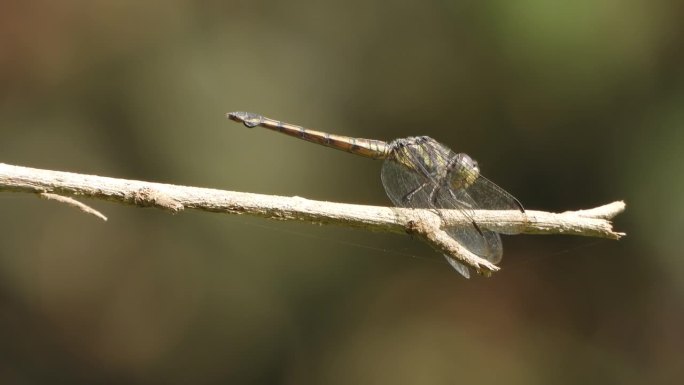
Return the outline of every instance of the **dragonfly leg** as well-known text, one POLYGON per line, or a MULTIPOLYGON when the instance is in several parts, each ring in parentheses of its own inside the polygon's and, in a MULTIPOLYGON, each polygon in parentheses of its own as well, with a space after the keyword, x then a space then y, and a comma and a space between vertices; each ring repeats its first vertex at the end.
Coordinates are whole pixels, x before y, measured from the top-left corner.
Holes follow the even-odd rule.
POLYGON ((484 237, 484 235, 481 229, 477 223, 474 220, 471 222, 474 227, 478 232, 480 235, 480 236, 484 237))
POLYGON ((426 181, 413 190, 411 191, 402 198, 403 203, 410 203, 414 195, 423 189, 428 185, 428 182, 426 181))
MULTIPOLYGON (((483 232, 478 224, 473 220, 471 220, 471 222, 473 226, 482 237, 484 237, 484 236, 483 232)), ((455 194, 452 189, 448 188, 449 193, 452 199, 457 200, 458 200, 455 194)), ((462 201, 461 203, 466 206, 472 209, 472 207, 468 202, 462 201)))
POLYGON ((440 187, 435 185, 429 195, 429 201, 430 201, 432 206, 435 207, 437 207, 437 192, 439 191, 440 187))
POLYGON ((431 209, 438 215, 441 215, 437 207, 437 193, 439 190, 439 186, 433 185, 433 187, 429 194, 429 197, 428 197, 430 204, 431 209))

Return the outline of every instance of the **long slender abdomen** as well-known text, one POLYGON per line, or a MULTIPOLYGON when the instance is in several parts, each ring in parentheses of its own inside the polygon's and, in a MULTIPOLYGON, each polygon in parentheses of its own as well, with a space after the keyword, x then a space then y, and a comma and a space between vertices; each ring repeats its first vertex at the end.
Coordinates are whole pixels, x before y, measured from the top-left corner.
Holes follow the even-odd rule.
POLYGON ((308 129, 298 126, 265 117, 257 114, 246 112, 233 112, 225 114, 228 118, 234 121, 243 123, 247 127, 252 127, 259 126, 283 133, 284 134, 314 143, 366 157, 376 159, 385 159, 388 157, 390 148, 387 142, 376 140, 350 137, 332 134, 308 129))

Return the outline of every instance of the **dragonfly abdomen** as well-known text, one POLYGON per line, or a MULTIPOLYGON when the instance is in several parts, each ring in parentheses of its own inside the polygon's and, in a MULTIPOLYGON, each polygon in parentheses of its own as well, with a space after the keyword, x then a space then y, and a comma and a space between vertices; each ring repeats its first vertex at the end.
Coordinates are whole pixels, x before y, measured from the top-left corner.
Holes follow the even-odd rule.
POLYGON ((390 148, 387 142, 372 139, 358 138, 332 134, 309 129, 299 126, 268 118, 257 114, 246 112, 232 112, 227 114, 227 118, 242 123, 249 128, 259 126, 310 142, 373 159, 384 159, 388 157, 390 148))

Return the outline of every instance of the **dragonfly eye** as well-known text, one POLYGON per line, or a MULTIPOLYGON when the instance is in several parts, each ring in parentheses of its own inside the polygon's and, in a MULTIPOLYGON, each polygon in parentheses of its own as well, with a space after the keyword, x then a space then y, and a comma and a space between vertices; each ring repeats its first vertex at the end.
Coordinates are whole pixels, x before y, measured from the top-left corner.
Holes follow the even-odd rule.
POLYGON ((449 170, 451 183, 453 188, 466 188, 476 181, 479 175, 479 170, 477 162, 475 161, 468 155, 463 153, 458 153, 449 163, 449 170))
POLYGON ((461 153, 462 154, 457 154, 456 158, 462 167, 464 167, 468 169, 473 169, 471 168, 477 167, 477 162, 475 161, 469 156, 467 154, 461 153))
POLYGON ((478 174, 480 170, 479 169, 479 165, 477 161, 471 158, 472 165, 474 170, 475 170, 478 174))

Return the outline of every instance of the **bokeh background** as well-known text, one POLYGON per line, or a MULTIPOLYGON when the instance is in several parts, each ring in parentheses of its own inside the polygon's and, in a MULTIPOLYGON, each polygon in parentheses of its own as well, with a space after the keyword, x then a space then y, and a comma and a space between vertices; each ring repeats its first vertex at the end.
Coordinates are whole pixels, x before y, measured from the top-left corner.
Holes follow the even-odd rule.
POLYGON ((519 198, 527 208, 560 211, 592 207, 622 198, 628 211, 616 218, 616 228, 629 234, 621 242, 558 236, 506 236, 503 270, 491 278, 463 279, 427 246, 406 236, 188 211, 178 215, 96 201, 87 201, 110 218, 105 223, 63 205, 24 194, 0 193, 0 380, 3 384, 78 383, 217 384, 221 383, 298 384, 407 383, 614 384, 675 383, 684 379, 684 260, 681 231, 684 226, 684 8, 681 2, 664 0, 494 1, 201 1, 167 0, 163 1, 8 1, 0 6, 0 161, 10 164, 115 177, 361 204, 388 205, 379 177, 381 164, 258 129, 249 130, 225 119, 224 112, 243 109, 316 129, 376 139, 429 135, 479 160, 483 173, 519 198))

